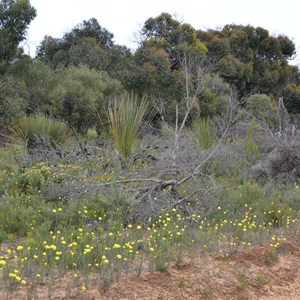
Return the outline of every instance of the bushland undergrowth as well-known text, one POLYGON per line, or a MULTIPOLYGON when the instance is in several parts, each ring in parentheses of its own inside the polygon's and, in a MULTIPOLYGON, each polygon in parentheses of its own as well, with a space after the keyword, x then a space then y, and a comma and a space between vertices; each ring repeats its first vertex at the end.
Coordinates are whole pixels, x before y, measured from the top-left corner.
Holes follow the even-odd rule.
POLYGON ((233 252, 258 244, 267 244, 275 253, 282 242, 292 236, 295 243, 299 243, 299 204, 300 190, 297 176, 292 177, 279 170, 275 177, 264 177, 254 181, 250 169, 260 162, 259 149, 249 128, 245 139, 238 137, 221 141, 214 156, 209 156, 213 149, 200 149, 188 132, 183 131, 178 147, 176 168, 168 168, 172 163, 172 137, 162 131, 157 135, 149 134, 137 140, 127 160, 127 168, 124 170, 115 156, 113 143, 101 135, 84 143, 86 151, 81 151, 72 139, 66 142, 58 155, 55 149, 43 156, 43 151, 27 153, 9 148, 1 148, 0 191, 0 258, 1 280, 0 286, 8 295, 21 286, 25 287, 29 297, 33 297, 40 285, 47 284, 49 296, 53 292, 60 279, 67 276, 68 287, 79 295, 95 284, 105 290, 125 272, 166 271, 171 264, 181 264, 183 259, 190 259, 191 263, 200 254, 211 253, 225 258, 233 252), (183 182, 204 160, 201 170, 183 182), (176 180, 181 185, 173 184, 176 180))

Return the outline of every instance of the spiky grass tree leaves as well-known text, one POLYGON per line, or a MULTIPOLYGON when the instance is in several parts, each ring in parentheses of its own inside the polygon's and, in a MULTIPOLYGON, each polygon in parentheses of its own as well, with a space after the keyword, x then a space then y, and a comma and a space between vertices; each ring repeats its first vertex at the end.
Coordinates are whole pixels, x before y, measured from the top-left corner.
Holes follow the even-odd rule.
POLYGON ((70 129, 64 122, 56 120, 51 119, 41 115, 32 115, 30 116, 25 116, 21 118, 16 122, 12 128, 12 133, 10 137, 11 141, 16 145, 20 145, 25 148, 34 148, 39 146, 41 142, 46 142, 46 141, 54 147, 64 142, 67 137, 70 133, 70 129))
POLYGON ((141 128, 143 119, 145 115, 147 110, 148 104, 147 100, 145 96, 140 99, 138 96, 132 93, 127 93, 110 103, 108 109, 108 113, 110 124, 110 129, 114 140, 115 146, 116 151, 125 158, 127 158, 131 155, 133 148, 135 142, 138 136, 138 133, 141 128))
POLYGON ((191 134, 193 139, 198 146, 201 150, 209 149, 210 148, 216 143, 217 137, 212 127, 210 119, 206 118, 200 118, 194 120, 191 127, 191 134))

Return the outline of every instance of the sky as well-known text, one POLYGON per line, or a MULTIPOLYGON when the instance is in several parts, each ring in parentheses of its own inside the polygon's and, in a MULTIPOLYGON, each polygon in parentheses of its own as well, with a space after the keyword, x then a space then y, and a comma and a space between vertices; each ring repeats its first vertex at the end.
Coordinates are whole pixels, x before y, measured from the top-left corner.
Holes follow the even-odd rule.
POLYGON ((96 18, 101 26, 113 33, 115 44, 124 45, 133 49, 137 48, 137 35, 146 20, 151 17, 155 17, 164 12, 171 14, 179 20, 188 23, 196 29, 203 30, 221 28, 227 24, 236 24, 258 26, 268 30, 271 35, 285 34, 296 44, 297 57, 290 63, 300 65, 300 0, 190 0, 151 0, 146 1, 140 0, 48 0, 30 0, 31 5, 37 10, 37 16, 31 23, 28 30, 28 38, 24 46, 25 50, 31 55, 35 54, 36 47, 46 34, 59 39, 64 34, 83 21, 92 18, 96 18))

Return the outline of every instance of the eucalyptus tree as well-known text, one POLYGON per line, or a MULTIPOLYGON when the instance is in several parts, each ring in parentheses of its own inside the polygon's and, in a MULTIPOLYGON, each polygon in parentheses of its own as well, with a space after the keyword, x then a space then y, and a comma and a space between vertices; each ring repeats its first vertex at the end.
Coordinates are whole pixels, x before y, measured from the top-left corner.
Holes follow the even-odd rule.
POLYGON ((252 93, 259 93, 272 94, 279 97, 283 89, 289 82, 292 73, 289 65, 289 61, 295 54, 295 46, 291 39, 284 35, 273 36, 269 34, 268 30, 260 27, 237 25, 225 25, 221 30, 197 31, 199 39, 204 42, 208 50, 207 56, 211 60, 215 62, 215 71, 229 83, 235 87, 241 98, 252 93))
POLYGON ((16 59, 19 54, 23 54, 18 49, 20 43, 26 39, 26 31, 30 23, 36 16, 36 11, 31 5, 29 0, 1 0, 0 3, 0 66, 4 67, 4 65, 11 62, 16 59))
POLYGON ((100 26, 98 22, 94 17, 89 20, 85 20, 81 23, 75 26, 71 31, 64 34, 62 38, 56 38, 49 36, 45 36, 37 49, 36 59, 44 62, 54 67, 62 66, 67 67, 71 65, 85 65, 99 69, 100 68, 105 69, 105 65, 108 55, 105 50, 113 47, 113 34, 105 28, 100 26))
POLYGON ((163 13, 158 16, 154 18, 150 18, 146 20, 141 32, 143 39, 143 43, 155 47, 164 49, 168 54, 170 60, 172 64, 172 69, 176 69, 180 68, 180 58, 182 54, 182 46, 187 46, 192 50, 196 52, 201 56, 205 55, 207 50, 205 45, 197 38, 196 30, 189 24, 181 22, 173 18, 169 13, 163 13))

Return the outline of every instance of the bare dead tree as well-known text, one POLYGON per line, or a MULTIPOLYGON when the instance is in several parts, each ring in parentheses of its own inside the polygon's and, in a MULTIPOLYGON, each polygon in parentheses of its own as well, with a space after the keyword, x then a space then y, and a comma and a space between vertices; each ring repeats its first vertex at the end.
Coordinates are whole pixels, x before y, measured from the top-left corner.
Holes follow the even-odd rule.
POLYGON ((179 122, 179 107, 177 102, 176 105, 176 119, 174 131, 174 144, 172 154, 173 162, 173 166, 176 167, 176 162, 179 145, 181 135, 186 124, 188 118, 192 110, 195 106, 197 100, 204 88, 203 80, 206 72, 203 66, 203 59, 193 53, 184 50, 183 55, 181 60, 179 60, 184 73, 185 89, 184 101, 185 103, 185 110, 183 118, 181 122, 179 122))
POLYGON ((271 129, 268 123, 265 119, 259 120, 260 125, 264 132, 272 140, 271 150, 263 156, 261 160, 255 165, 251 167, 250 172, 253 178, 258 179, 264 177, 271 180, 280 174, 282 174, 291 181, 298 180, 300 177, 300 153, 299 149, 300 145, 300 129, 296 124, 292 124, 288 113, 283 102, 283 98, 279 98, 277 105, 278 126, 277 130, 271 129))

